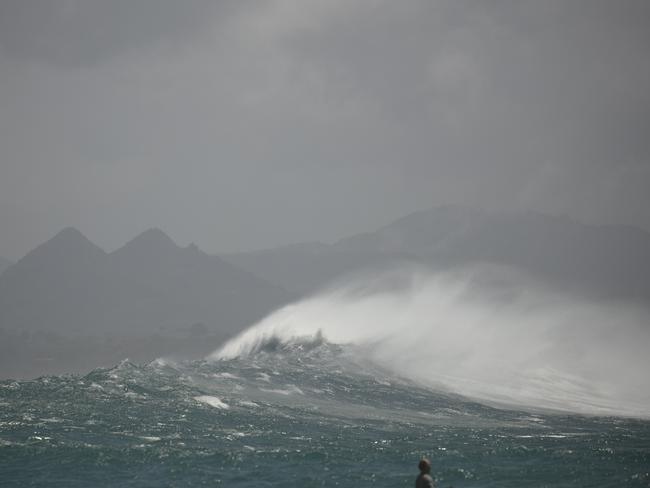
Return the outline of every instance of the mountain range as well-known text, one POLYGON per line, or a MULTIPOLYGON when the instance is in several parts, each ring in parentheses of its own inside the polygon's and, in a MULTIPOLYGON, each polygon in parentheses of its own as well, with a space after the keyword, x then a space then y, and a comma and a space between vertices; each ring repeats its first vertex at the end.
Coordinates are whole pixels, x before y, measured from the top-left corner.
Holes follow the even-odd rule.
POLYGON ((114 252, 108 254, 75 229, 68 227, 6 269, 0 276, 0 377, 14 378, 87 371, 99 366, 110 366, 126 358, 136 362, 147 362, 162 356, 185 358, 203 357, 228 338, 292 298, 285 290, 200 250, 194 244, 182 249, 160 230, 151 228, 114 252))
POLYGON ((568 218, 535 213, 491 213, 463 207, 449 206, 410 214, 374 231, 352 236, 331 244, 312 242, 253 252, 212 256, 193 245, 181 247, 159 229, 147 230, 114 252, 106 253, 73 227, 64 230, 0 272, 0 377, 25 377, 48 373, 84 371, 100 365, 110 365, 125 357, 141 362, 172 354, 194 358, 209 353, 225 340, 290 301, 317 291, 332 281, 365 270, 373 271, 405 264, 412 268, 444 271, 476 265, 495 265, 525 273, 562 292, 582 293, 598 298, 632 301, 650 305, 650 233, 634 227, 586 225, 568 218))
POLYGON ((66 228, 0 274, 0 323, 2 327, 23 330, 47 330, 62 333, 149 332, 171 330, 202 322, 209 329, 232 333, 253 322, 290 298, 286 291, 230 264, 217 257, 206 254, 193 245, 181 248, 159 229, 149 229, 113 253, 106 253, 74 228, 66 228))
POLYGON ((374 269, 393 263, 407 263, 436 270, 442 270, 475 264, 493 264, 510 267, 523 271, 558 288, 578 291, 595 297, 650 302, 650 233, 637 228, 619 225, 587 225, 568 218, 536 213, 491 213, 459 206, 445 206, 408 215, 374 231, 345 238, 333 244, 307 243, 254 252, 222 255, 227 261, 297 294, 308 294, 342 275, 365 269, 374 269))

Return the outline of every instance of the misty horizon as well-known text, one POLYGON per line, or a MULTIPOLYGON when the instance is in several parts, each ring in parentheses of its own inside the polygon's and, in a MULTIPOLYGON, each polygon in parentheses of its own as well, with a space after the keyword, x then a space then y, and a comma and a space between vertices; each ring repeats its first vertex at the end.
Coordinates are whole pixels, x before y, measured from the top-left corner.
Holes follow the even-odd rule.
POLYGON ((463 206, 445 206, 406 215, 375 229, 366 230, 330 244, 314 242, 248 252, 215 255, 207 254, 194 244, 179 246, 162 230, 151 227, 111 252, 104 251, 75 228, 67 227, 0 272, 0 329, 5 341, 5 356, 0 363, 0 375, 36 375, 48 372, 82 372, 92 367, 96 357, 87 357, 83 350, 96 350, 110 363, 130 356, 146 362, 168 354, 191 358, 204 354, 276 310, 364 274, 400 269, 436 274, 473 271, 477 289, 487 297, 510 296, 516 289, 549 289, 571 300, 650 308, 650 234, 628 226, 588 226, 572 219, 531 212, 494 213, 463 206), (129 344, 141 344, 134 350, 129 344))
POLYGON ((14 261, 68 225, 77 228, 110 251, 143 229, 158 226, 183 245, 195 242, 212 253, 258 250, 304 241, 334 242, 362 230, 376 228, 413 211, 455 203, 495 211, 534 211, 570 217, 588 224, 624 224, 650 230, 650 180, 648 130, 650 119, 647 2, 630 0, 621 5, 604 2, 496 2, 485 4, 452 1, 395 3, 308 2, 300 8, 282 0, 261 4, 241 2, 144 2, 137 8, 121 2, 7 1, 0 6, 0 141, 3 155, 0 165, 0 255, 14 261))
MULTIPOLYGON (((6 260, 6 266, 17 262, 34 249, 55 236, 67 231, 77 232, 108 254, 114 253, 142 235, 153 233, 159 234, 167 238, 178 247, 189 247, 196 246, 203 251, 209 254, 218 256, 242 253, 249 253, 253 254, 277 249, 290 248, 306 245, 332 245, 345 240, 357 234, 374 231, 409 216, 442 209, 453 208, 495 216, 502 212, 480 210, 480 209, 462 205, 444 205, 425 209, 417 209, 409 213, 402 215, 391 221, 380 222, 376 228, 362 228, 353 230, 348 234, 344 235, 337 239, 328 241, 324 240, 310 239, 281 243, 275 246, 238 249, 207 249, 195 241, 179 241, 163 228, 154 226, 146 226, 122 243, 113 248, 106 248, 97 242, 80 229, 71 225, 63 227, 48 237, 43 241, 28 249, 18 256, 11 259, 7 256, 0 255, 0 259, 6 260)), ((565 219, 571 223, 596 227, 608 227, 634 228, 646 234, 650 234, 650 231, 634 225, 603 223, 597 224, 584 222, 566 215, 532 211, 518 212, 514 210, 506 213, 510 215, 536 214, 558 219, 565 219)))

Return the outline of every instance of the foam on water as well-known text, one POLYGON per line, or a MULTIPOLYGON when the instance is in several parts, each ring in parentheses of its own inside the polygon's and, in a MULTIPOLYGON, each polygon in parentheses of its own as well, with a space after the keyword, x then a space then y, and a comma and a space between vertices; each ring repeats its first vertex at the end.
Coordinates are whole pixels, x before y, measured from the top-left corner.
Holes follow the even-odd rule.
POLYGON ((220 399, 216 397, 207 395, 200 395, 193 398, 199 402, 204 403, 218 409, 229 409, 229 405, 224 402, 220 399))
POLYGON ((424 455, 434 460, 432 472, 439 486, 473 487, 570 486, 648 486, 650 422, 636 419, 527 412, 523 409, 496 409, 458 396, 436 392, 399 377, 361 358, 359 345, 334 345, 323 340, 315 347, 312 339, 261 349, 247 357, 211 362, 202 361, 135 365, 127 362, 110 369, 100 368, 83 377, 60 376, 0 384, 0 460, 0 486, 10 488, 28 486, 104 487, 185 486, 250 486, 262 483, 271 486, 370 486, 379 487, 412 486, 419 457, 424 455))
POLYGON ((449 390, 485 401, 588 413, 650 417, 650 357, 647 353, 650 342, 650 323, 647 311, 628 304, 597 303, 556 294, 528 282, 519 282, 504 293, 485 293, 485 286, 476 287, 475 275, 424 275, 410 271, 362 277, 280 309, 229 342, 210 356, 210 360, 220 360, 271 352, 291 353, 316 347, 326 341, 354 346, 356 354, 395 374, 435 388, 449 390))

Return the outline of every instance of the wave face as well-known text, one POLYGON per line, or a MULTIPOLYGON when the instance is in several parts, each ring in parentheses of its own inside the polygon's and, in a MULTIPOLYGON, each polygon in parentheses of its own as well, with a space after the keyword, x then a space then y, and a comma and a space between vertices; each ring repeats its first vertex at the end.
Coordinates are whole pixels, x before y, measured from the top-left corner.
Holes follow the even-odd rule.
POLYGON ((485 402, 538 409, 550 409, 590 414, 650 417, 650 357, 647 353, 650 342, 650 321, 647 311, 626 304, 596 303, 551 293, 521 277, 499 271, 496 278, 475 270, 461 275, 427 275, 401 271, 361 277, 279 310, 229 342, 210 356, 211 361, 250 356, 266 350, 308 348, 326 341, 352 346, 358 359, 370 362, 395 375, 438 390, 457 393, 485 402))
POLYGON ((413 383, 365 360, 355 345, 335 345, 318 336, 306 340, 265 342, 248 355, 236 358, 178 364, 161 360, 143 366, 125 362, 113 368, 96 370, 85 376, 44 377, 31 381, 0 381, 0 487, 47 486, 84 487, 217 486, 303 486, 378 487, 413 486, 417 463, 422 455, 432 458, 432 473, 440 486, 483 487, 559 486, 648 486, 650 422, 632 419, 548 414, 494 408, 413 383))

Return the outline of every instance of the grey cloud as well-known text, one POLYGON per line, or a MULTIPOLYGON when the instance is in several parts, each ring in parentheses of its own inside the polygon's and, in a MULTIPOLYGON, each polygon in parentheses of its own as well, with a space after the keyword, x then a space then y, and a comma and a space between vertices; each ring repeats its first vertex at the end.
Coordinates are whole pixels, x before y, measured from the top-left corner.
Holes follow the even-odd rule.
POLYGON ((105 248, 114 248, 145 227, 162 226, 181 243, 194 240, 207 250, 252 249, 300 240, 332 239, 377 226, 413 210, 451 202, 501 209, 529 209, 562 213, 593 222, 621 222, 650 228, 650 136, 650 56, 650 5, 644 1, 535 1, 291 2, 61 2, 3 2, 0 13, 0 141, 3 177, 0 181, 0 221, 13 230, 0 245, 0 254, 13 258, 67 225, 77 226, 105 248))
POLYGON ((108 2, 99 0, 10 0, 0 4, 0 45, 13 57, 33 59, 67 67, 85 66, 100 63, 113 56, 128 51, 164 41, 169 45, 185 41, 209 25, 217 14, 223 15, 236 6, 233 2, 214 2, 206 0, 194 0, 179 2, 172 0, 112 0, 108 2))
MULTIPOLYGON (((403 154, 382 160, 387 164, 415 165, 420 173, 434 177, 476 178, 486 184, 480 199, 507 205, 513 203, 508 187, 526 184, 551 163, 561 174, 562 186, 571 188, 561 197, 569 212, 576 209, 569 201, 585 199, 595 208, 599 207, 591 194, 594 180, 635 178, 627 183, 650 182, 648 170, 650 107, 646 86, 650 86, 649 33, 650 8, 646 2, 435 2, 410 2, 407 8, 389 6, 359 12, 357 18, 341 17, 332 25, 290 38, 286 44, 330 83, 342 85, 344 92, 382 110, 382 118, 402 126, 405 134, 394 148, 403 154), (507 195, 509 201, 499 201, 500 195, 507 195), (631 164, 635 171, 623 169, 631 164)), ((543 198, 535 204, 556 210, 558 200, 543 198)), ((639 206, 633 219, 648 225, 646 211, 639 206)), ((597 220, 599 211, 585 213, 597 220)))

